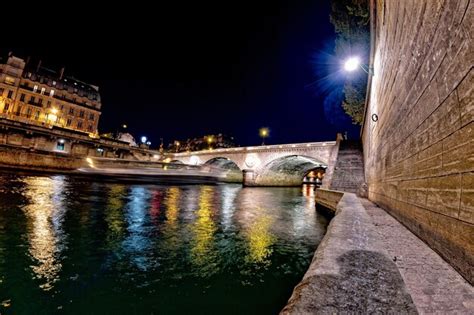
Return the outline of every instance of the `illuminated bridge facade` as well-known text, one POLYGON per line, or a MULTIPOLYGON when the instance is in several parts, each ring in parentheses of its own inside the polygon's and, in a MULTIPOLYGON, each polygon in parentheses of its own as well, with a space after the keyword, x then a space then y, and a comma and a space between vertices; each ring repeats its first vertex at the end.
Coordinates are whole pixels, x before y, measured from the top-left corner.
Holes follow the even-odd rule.
POLYGON ((301 185, 303 179, 310 171, 321 167, 326 169, 323 187, 329 187, 330 185, 338 152, 339 142, 334 140, 329 142, 320 142, 274 145, 268 145, 249 147, 230 148, 178 153, 172 154, 168 157, 172 162, 177 163, 215 167, 227 170, 229 178, 243 180, 243 184, 247 186, 294 186, 301 185))

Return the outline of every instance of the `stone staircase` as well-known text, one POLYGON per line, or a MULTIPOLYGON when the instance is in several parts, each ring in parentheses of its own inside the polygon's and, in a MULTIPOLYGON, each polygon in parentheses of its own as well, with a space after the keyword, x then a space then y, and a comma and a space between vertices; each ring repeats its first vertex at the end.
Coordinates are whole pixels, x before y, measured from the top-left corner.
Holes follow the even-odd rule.
POLYGON ((342 140, 340 144, 339 150, 330 189, 347 192, 358 193, 359 188, 364 184, 364 169, 362 147, 360 141, 350 140, 342 140))

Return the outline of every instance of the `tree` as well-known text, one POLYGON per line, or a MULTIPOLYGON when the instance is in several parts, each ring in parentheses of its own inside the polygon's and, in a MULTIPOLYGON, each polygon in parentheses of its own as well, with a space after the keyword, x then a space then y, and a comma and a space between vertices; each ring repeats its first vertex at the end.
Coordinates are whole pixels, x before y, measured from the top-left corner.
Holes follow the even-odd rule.
MULTIPOLYGON (((369 13, 368 4, 368 0, 332 0, 332 8, 330 18, 331 23, 335 26, 336 37, 335 54, 341 60, 345 60, 348 56, 357 55, 364 63, 368 63, 370 46, 369 13)), ((344 95, 342 106, 345 112, 351 117, 354 124, 362 124, 367 84, 367 76, 360 73, 355 76, 348 76, 343 89, 344 95)))

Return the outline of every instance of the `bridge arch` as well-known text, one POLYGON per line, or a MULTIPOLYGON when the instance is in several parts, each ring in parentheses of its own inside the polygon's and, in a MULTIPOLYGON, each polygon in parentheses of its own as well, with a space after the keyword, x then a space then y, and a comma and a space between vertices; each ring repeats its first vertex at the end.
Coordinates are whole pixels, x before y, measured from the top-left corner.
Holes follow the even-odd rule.
POLYGON ((312 170, 322 168, 324 169, 328 166, 323 162, 315 158, 302 155, 286 155, 270 161, 261 167, 255 179, 255 184, 267 186, 294 186, 301 185, 305 176, 312 170))
POLYGON ((208 160, 203 164, 208 166, 215 167, 225 172, 226 182, 241 183, 243 179, 242 172, 239 166, 232 160, 228 158, 224 157, 215 157, 208 160))
POLYGON ((224 170, 235 171, 241 171, 240 167, 232 160, 228 158, 224 157, 215 157, 208 160, 203 164, 219 168, 224 170))

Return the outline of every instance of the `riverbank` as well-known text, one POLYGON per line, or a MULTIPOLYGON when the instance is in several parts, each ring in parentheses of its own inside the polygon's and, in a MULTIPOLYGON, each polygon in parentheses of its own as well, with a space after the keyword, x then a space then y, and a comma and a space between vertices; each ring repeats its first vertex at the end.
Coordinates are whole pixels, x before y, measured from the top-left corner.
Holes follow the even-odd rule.
POLYGON ((371 313, 377 312, 386 313, 472 313, 474 309, 474 289, 469 283, 435 252, 382 209, 365 199, 360 199, 353 194, 332 191, 318 190, 317 195, 326 209, 333 209, 335 216, 331 222, 324 238, 317 250, 310 266, 302 281, 296 286, 292 295, 281 314, 322 313, 338 313, 342 312, 371 313))

